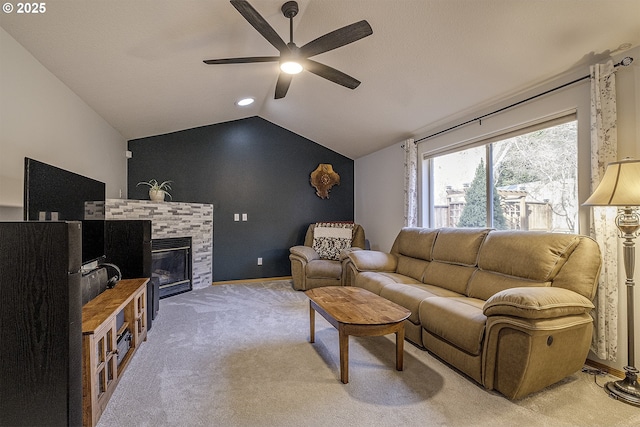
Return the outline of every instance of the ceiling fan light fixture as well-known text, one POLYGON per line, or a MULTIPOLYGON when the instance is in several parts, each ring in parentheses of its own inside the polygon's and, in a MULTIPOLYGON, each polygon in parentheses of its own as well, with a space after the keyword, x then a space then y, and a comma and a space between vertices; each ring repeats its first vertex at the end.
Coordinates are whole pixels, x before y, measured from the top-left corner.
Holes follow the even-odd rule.
POLYGON ((299 74, 303 69, 302 65, 300 63, 293 61, 285 61, 280 64, 280 69, 284 72, 288 74, 299 74))
POLYGON ((241 107, 251 105, 253 102, 254 104, 255 99, 251 97, 247 97, 247 98, 240 99, 240 100, 236 102, 236 105, 241 106, 241 107))
POLYGON ((202 62, 209 65, 220 64, 235 64, 277 62, 280 68, 275 90, 274 99, 280 99, 286 95, 294 75, 300 73, 304 70, 349 89, 355 89, 360 85, 360 81, 336 69, 309 58, 333 50, 357 41, 374 33, 367 20, 362 20, 327 33, 307 43, 300 48, 295 44, 293 35, 293 18, 298 14, 299 8, 296 1, 286 1, 282 6, 281 10, 285 18, 289 19, 289 43, 285 42, 275 30, 247 0, 231 0, 231 4, 260 35, 278 51, 280 55, 211 59, 207 59, 202 62))

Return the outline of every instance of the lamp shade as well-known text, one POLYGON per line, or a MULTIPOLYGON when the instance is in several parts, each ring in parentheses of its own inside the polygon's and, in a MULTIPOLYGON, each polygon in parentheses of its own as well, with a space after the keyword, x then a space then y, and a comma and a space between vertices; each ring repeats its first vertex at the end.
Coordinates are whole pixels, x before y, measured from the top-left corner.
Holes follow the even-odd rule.
POLYGON ((640 206, 640 160, 626 159, 621 161, 609 163, 601 181, 593 193, 583 204, 585 206, 640 206))

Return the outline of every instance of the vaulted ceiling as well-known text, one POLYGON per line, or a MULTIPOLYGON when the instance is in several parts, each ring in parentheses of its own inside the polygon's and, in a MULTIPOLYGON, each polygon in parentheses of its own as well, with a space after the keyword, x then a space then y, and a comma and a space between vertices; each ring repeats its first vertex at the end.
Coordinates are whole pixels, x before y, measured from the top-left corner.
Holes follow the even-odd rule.
MULTIPOLYGON (((298 47, 328 32, 366 18, 373 29, 373 35, 313 58, 359 79, 363 83, 353 91, 306 72, 296 75, 285 98, 276 100, 273 95, 278 74, 278 63, 204 65, 203 59, 249 56, 267 56, 279 54, 226 0, 58 0, 46 2, 46 13, 36 14, 1 13, 0 26, 128 140, 257 115, 354 159, 395 143, 432 124, 534 86, 560 74, 640 44, 640 0, 299 0, 300 11, 294 19, 294 39, 298 47), (250 107, 240 108, 234 102, 247 95, 257 99, 250 107)), ((249 0, 286 43, 289 39, 289 23, 280 10, 284 0, 249 0)))

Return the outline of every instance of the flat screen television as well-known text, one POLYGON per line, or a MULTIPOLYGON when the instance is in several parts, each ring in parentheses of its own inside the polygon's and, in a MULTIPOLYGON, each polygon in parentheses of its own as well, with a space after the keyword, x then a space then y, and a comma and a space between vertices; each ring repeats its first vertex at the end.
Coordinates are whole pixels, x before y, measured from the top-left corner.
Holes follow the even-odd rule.
POLYGON ((65 221, 82 221, 82 262, 84 266, 105 259, 105 193, 106 187, 104 183, 30 158, 25 158, 24 177, 24 219, 38 221, 56 220, 65 221))

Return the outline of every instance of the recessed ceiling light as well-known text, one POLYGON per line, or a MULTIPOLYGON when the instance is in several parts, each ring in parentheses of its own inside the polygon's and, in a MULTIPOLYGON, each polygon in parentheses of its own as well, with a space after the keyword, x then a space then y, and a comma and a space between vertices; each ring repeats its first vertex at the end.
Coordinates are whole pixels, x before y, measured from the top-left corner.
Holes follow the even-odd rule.
POLYGON ((254 98, 248 97, 249 98, 244 98, 236 102, 236 105, 241 106, 247 106, 253 103, 255 100, 254 98))

